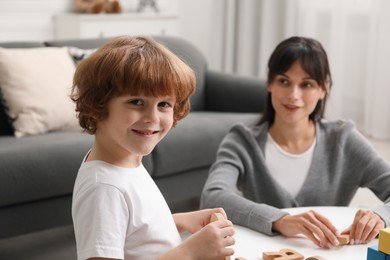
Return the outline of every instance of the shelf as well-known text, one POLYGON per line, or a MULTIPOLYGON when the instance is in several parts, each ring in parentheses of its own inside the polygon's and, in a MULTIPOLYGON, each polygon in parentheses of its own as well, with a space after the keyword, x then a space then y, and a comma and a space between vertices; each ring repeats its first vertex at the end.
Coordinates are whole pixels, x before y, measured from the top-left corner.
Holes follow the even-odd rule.
POLYGON ((158 14, 150 13, 133 13, 111 14, 78 14, 63 14, 55 16, 55 35, 56 39, 96 38, 111 37, 121 35, 166 35, 177 36, 178 34, 177 15, 158 14))

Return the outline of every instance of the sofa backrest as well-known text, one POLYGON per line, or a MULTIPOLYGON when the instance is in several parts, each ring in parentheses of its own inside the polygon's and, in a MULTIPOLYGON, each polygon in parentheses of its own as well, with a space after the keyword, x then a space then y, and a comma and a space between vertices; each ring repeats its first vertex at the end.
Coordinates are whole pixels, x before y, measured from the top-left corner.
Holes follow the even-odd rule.
MULTIPOLYGON (((197 111, 204 110, 205 106, 205 76, 207 68, 207 63, 205 58, 199 50, 195 46, 188 42, 182 39, 176 37, 166 36, 154 36, 153 38, 165 46, 173 52, 190 66, 194 71, 196 75, 197 85, 196 91, 191 98, 191 111, 197 111)), ((86 39, 64 40, 60 40, 46 41, 45 44, 47 46, 54 46, 58 47, 65 46, 71 46, 83 49, 90 49, 97 48, 110 38, 101 38, 99 39, 86 39)))
MULTIPOLYGON (((6 113, 6 109, 3 104, 2 100, 1 92, 0 95, 0 136, 5 135, 13 135, 14 131, 11 123, 6 113)), ((3 42, 5 43, 0 43, 0 47, 7 48, 28 48, 45 47, 44 43, 40 42, 3 42)))

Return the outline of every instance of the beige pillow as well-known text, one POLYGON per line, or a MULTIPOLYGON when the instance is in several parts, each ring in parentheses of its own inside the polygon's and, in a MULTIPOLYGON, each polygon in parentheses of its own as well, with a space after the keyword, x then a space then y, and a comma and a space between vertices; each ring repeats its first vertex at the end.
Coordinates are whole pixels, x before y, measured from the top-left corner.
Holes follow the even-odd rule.
POLYGON ((48 47, 44 48, 16 49, 0 48, 0 87, 3 93, 4 100, 8 109, 8 113, 11 118, 16 137, 39 134, 54 130, 81 130, 76 117, 75 105, 70 98, 70 95, 75 67, 74 63, 68 52, 67 48, 48 47))

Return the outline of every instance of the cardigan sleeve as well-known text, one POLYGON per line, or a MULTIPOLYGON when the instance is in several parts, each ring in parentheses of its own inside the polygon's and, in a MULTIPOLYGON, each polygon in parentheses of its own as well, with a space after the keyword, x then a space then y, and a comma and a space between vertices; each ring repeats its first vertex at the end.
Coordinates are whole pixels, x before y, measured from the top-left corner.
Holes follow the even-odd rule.
POLYGON ((358 173, 360 177, 359 184, 360 187, 368 187, 378 198, 384 202, 384 204, 374 209, 374 210, 385 222, 386 227, 390 225, 390 166, 375 150, 364 136, 359 133, 357 129, 353 127, 347 136, 346 147, 346 152, 350 153, 349 159, 350 175, 358 173))
MULTIPOLYGON (((227 214, 229 219, 234 223, 270 235, 276 234, 272 229, 272 223, 288 213, 277 208, 263 203, 255 202, 252 197, 259 194, 247 194, 243 196, 243 190, 250 193, 251 190, 261 191, 261 187, 249 187, 249 185, 258 185, 250 175, 255 173, 260 174, 265 170, 258 167, 259 164, 253 159, 260 150, 256 141, 249 129, 241 125, 237 125, 231 129, 229 133, 222 142, 219 148, 216 161, 212 166, 201 197, 201 208, 219 207, 223 207, 227 214), (245 178, 246 182, 241 180, 245 178)), ((272 194, 267 195, 272 197, 272 194)))

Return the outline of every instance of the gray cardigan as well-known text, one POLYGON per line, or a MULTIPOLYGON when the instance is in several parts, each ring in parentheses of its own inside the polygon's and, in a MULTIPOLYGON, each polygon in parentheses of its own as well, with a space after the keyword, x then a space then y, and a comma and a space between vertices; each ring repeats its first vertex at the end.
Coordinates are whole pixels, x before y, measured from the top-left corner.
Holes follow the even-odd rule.
POLYGON ((280 208, 285 208, 305 206, 348 206, 359 187, 366 187, 375 193, 378 198, 386 203, 373 210, 385 221, 386 226, 390 226, 390 166, 374 150, 362 135, 357 131, 352 122, 339 120, 335 121, 327 121, 323 120, 316 123, 316 145, 308 175, 301 189, 295 198, 281 186, 275 180, 270 174, 265 163, 264 150, 267 137, 268 127, 267 123, 250 128, 241 124, 233 126, 220 145, 215 162, 212 166, 201 197, 201 208, 223 207, 232 222, 266 234, 273 235, 272 222, 287 214, 280 208))

